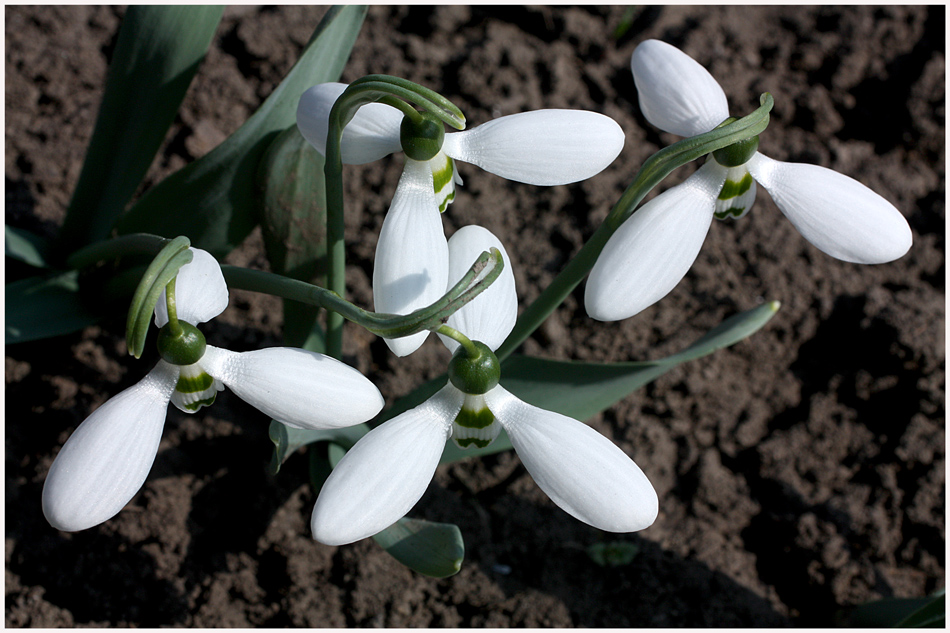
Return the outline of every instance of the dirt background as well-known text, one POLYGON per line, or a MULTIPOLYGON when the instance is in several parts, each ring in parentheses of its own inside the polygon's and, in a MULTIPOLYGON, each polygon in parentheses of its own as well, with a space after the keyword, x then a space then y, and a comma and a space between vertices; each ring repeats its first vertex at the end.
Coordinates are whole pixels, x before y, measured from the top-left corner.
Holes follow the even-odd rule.
MULTIPOLYGON (((863 267, 833 260, 801 239, 761 189, 752 213, 740 223, 715 223, 695 267, 666 299, 634 318, 612 325, 593 322, 583 313, 582 286, 523 348, 528 353, 562 359, 617 360, 657 358, 683 348, 723 318, 767 300, 781 300, 782 311, 752 339, 670 372, 590 422, 636 459, 660 493, 660 515, 654 526, 638 534, 611 536, 576 521, 547 501, 512 453, 442 467, 413 516, 457 523, 468 546, 462 572, 444 581, 422 577, 400 566, 371 540, 335 549, 310 540, 309 517, 314 499, 303 454, 293 456, 276 478, 266 474, 271 451, 263 416, 227 392, 195 417, 171 408, 157 461, 142 491, 117 518, 78 534, 59 533, 43 521, 39 496, 50 461, 75 427, 96 407, 143 376, 155 357, 137 363, 125 354, 123 313, 79 333, 6 349, 6 624, 10 626, 822 626, 840 623, 841 609, 885 596, 921 597, 944 585, 945 551, 944 308, 945 22, 944 7, 653 7, 633 9, 633 25, 619 40, 610 37, 627 10, 623 7, 371 7, 343 80, 371 73, 396 74, 439 90, 463 109, 472 126, 500 115, 541 108, 584 108, 616 118, 628 135, 624 152, 603 174, 577 185, 543 188, 511 183, 462 164, 465 186, 444 218, 447 234, 470 222, 485 225, 509 245, 522 306, 534 298, 584 242, 650 154, 676 139, 651 127, 640 115, 628 61, 637 42, 659 37, 690 53, 722 83, 735 113, 748 113, 766 89, 777 101, 760 149, 772 158, 825 165, 864 182, 900 208, 914 230, 914 248, 897 263, 863 267), (601 569, 586 553, 587 546, 609 540, 635 544, 640 552, 629 565, 601 569)), ((52 236, 61 221, 90 138, 122 7, 6 7, 6 223, 52 236)), ((239 127, 288 70, 326 9, 319 7, 261 8, 231 7, 143 188, 202 155, 239 127)), ((401 170, 400 158, 346 169, 350 299, 371 307, 371 263, 380 226, 401 170)), ((434 338, 407 360, 393 357, 382 342, 353 328, 347 331, 346 360, 369 375, 390 401, 444 370, 448 354, 434 338)), ((280 344, 280 302, 234 290, 229 309, 204 330, 210 343, 239 351, 280 344)), ((266 268, 258 231, 227 261, 266 268)), ((8 263, 7 280, 26 272, 8 263)), ((690 167, 675 172, 669 183, 685 179, 690 167)))

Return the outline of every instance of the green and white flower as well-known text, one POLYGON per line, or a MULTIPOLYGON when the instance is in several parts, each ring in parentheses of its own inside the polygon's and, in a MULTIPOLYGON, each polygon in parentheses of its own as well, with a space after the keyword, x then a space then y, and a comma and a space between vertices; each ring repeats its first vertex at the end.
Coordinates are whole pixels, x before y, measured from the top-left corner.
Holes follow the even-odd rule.
MULTIPOLYGON (((163 359, 141 381, 108 400, 79 425, 55 458, 45 481, 42 497, 43 512, 52 526, 63 531, 78 531, 100 524, 118 513, 143 485, 157 454, 169 401, 188 414, 214 402, 216 393, 226 386, 244 400, 275 420, 296 428, 323 429, 357 425, 375 416, 385 403, 376 387, 358 371, 328 356, 294 348, 274 348, 238 353, 207 345, 196 361, 183 366, 163 359)), ((180 269, 176 282, 176 304, 178 319, 192 326, 214 318, 228 306, 228 290, 218 262, 204 250, 192 249, 193 260, 180 269)), ((155 308, 155 324, 161 328, 169 321, 164 295, 155 308)))
MULTIPOLYGON (((597 320, 610 321, 631 317, 667 295, 685 275, 697 257, 713 218, 738 218, 746 214, 754 202, 757 182, 767 190, 780 210, 809 242, 824 252, 843 261, 866 264, 885 263, 903 256, 913 243, 910 227, 899 211, 885 199, 853 179, 821 166, 775 161, 757 152, 758 138, 712 153, 705 165, 683 183, 659 195, 634 213, 611 237, 591 271, 584 295, 588 314, 597 320)), ((687 137, 709 132, 729 118, 727 99, 721 87, 703 67, 679 49, 658 40, 647 40, 634 49, 631 64, 641 109, 648 121, 665 131, 687 137)))
MULTIPOLYGON (((536 185, 561 185, 580 181, 599 173, 615 159, 624 145, 624 132, 611 118, 590 111, 552 110, 533 111, 501 117, 467 131, 445 133, 433 156, 418 161, 407 150, 406 165, 378 239, 373 281, 375 311, 403 315, 436 301, 445 289, 447 248, 439 215, 455 197, 456 185, 462 184, 455 161, 469 162, 506 179, 536 185)), ((404 114, 389 105, 374 103, 362 106, 343 130, 341 149, 343 163, 363 164, 405 149, 401 134, 404 114)), ((302 94, 297 111, 297 124, 301 134, 319 151, 325 155, 330 109, 347 86, 338 82, 317 85, 302 94)), ((413 352, 426 340, 427 331, 386 341, 392 351, 401 357, 413 352)), ((437 122, 439 133, 443 131, 441 122, 437 122)))
MULTIPOLYGON (((339 462, 323 486, 313 511, 311 523, 314 539, 328 545, 342 545, 376 534, 406 514, 422 496, 433 476, 448 439, 463 448, 488 446, 504 428, 528 472, 554 503, 579 520, 609 532, 632 532, 651 526, 658 513, 658 498, 651 484, 637 465, 618 447, 590 427, 570 417, 529 405, 501 387, 494 351, 509 334, 515 322, 517 307, 514 276, 509 265, 486 291, 449 318, 448 326, 469 336, 485 355, 467 367, 475 366, 475 376, 452 370, 467 350, 456 341, 439 334, 450 349, 456 350, 450 370, 450 382, 426 402, 380 425, 360 439, 339 462)), ((460 278, 476 255, 492 246, 501 250, 506 262, 510 261, 499 240, 484 228, 468 225, 449 239, 450 284, 460 278)))

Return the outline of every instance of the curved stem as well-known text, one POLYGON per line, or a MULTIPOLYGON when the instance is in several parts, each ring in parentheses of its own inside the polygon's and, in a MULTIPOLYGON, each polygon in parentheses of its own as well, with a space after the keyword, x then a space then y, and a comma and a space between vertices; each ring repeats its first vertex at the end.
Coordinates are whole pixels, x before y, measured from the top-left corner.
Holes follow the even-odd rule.
POLYGON ((165 294, 168 319, 168 325, 172 334, 176 337, 181 337, 184 333, 177 317, 177 306, 175 297, 176 277, 171 280, 165 287, 165 294))
MULTIPOLYGON (((330 111, 325 164, 325 178, 327 213, 327 289, 345 299, 346 289, 345 278, 346 256, 344 238, 344 200, 342 178, 341 142, 343 129, 362 105, 373 102, 381 101, 398 109, 408 116, 418 118, 420 114, 406 102, 416 103, 457 129, 464 129, 464 117, 459 110, 441 95, 408 81, 382 75, 370 75, 352 83, 336 101, 330 111)), ((327 354, 339 359, 342 354, 343 324, 344 315, 332 311, 328 313, 326 338, 327 354)))
POLYGON ((323 308, 343 319, 350 320, 373 333, 386 338, 397 338, 410 335, 424 330, 433 330, 439 328, 449 316, 486 289, 500 274, 504 266, 501 254, 496 248, 490 252, 483 253, 459 282, 442 297, 432 304, 406 315, 383 314, 366 311, 346 301, 333 291, 301 281, 266 272, 227 265, 220 266, 229 287, 265 293, 323 308))
POLYGON ((447 325, 444 324, 435 331, 446 336, 460 343, 465 349, 467 351, 470 358, 475 359, 481 355, 481 351, 474 344, 469 338, 457 330, 447 325))
POLYGON ((503 360, 525 341, 565 299, 589 272, 610 236, 632 215, 645 196, 675 169, 714 151, 760 134, 769 124, 769 113, 774 103, 770 93, 764 93, 760 98, 761 106, 753 113, 734 122, 700 135, 682 140, 655 153, 643 165, 630 185, 598 228, 577 254, 542 293, 523 311, 511 333, 496 352, 498 359, 503 360))

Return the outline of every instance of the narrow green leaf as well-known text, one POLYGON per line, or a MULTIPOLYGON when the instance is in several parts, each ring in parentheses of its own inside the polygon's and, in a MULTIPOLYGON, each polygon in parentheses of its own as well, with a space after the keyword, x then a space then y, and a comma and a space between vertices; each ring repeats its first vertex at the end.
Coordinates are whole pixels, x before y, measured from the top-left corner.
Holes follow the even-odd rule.
POLYGON ((80 247, 106 237, 144 176, 174 119, 183 98, 208 48, 223 12, 223 6, 167 5, 157 6, 133 5, 126 10, 110 67, 103 99, 81 173, 59 236, 60 245, 67 254, 80 247))
POLYGON ((917 598, 887 598, 866 603, 851 610, 848 616, 848 625, 854 627, 875 627, 925 628, 943 627, 945 620, 945 597, 943 589, 932 596, 917 598))
POLYGON ((270 471, 275 474, 279 471, 280 467, 287 458, 299 448, 306 445, 324 441, 338 444, 348 449, 370 430, 368 426, 364 424, 339 429, 317 430, 306 430, 289 427, 279 422, 272 420, 269 429, 270 440, 275 444, 275 450, 270 465, 270 471))
POLYGON ((403 518, 372 538, 399 562, 417 572, 431 577, 442 578, 452 576, 460 570, 464 555, 464 542, 459 528, 453 524, 436 523, 417 519, 403 518))
POLYGON ((896 626, 904 628, 945 628, 945 590, 941 589, 937 593, 927 604, 921 607, 899 622, 896 626))
POLYGON ((778 306, 773 302, 730 317, 682 352, 657 361, 616 363, 586 363, 515 356, 510 357, 502 365, 502 385, 512 393, 528 403, 584 421, 616 403, 638 388, 652 381, 682 362, 696 359, 742 340, 763 326, 775 313, 778 306))
POLYGON ((5 285, 6 310, 5 315, 5 340, 7 344, 26 342, 69 333, 80 330, 96 322, 99 317, 91 313, 82 304, 79 296, 78 271, 70 271, 50 276, 33 277, 5 285))
POLYGON ((40 236, 26 230, 5 225, 5 255, 38 268, 48 268, 47 257, 49 246, 46 240, 40 236))
MULTIPOLYGON (((268 259, 274 272, 303 281, 323 286, 327 267, 326 208, 324 169, 324 158, 299 132, 294 124, 279 135, 265 153, 258 171, 258 181, 261 192, 261 225, 268 259)), ((301 345, 313 332, 318 312, 316 307, 284 299, 284 342, 289 345, 301 345)))
POLYGON ((295 123, 295 112, 300 95, 314 84, 338 80, 366 14, 366 7, 348 5, 330 8, 298 61, 278 87, 238 131, 205 156, 183 168, 147 192, 117 223, 118 233, 146 232, 165 236, 183 234, 190 237, 194 246, 208 251, 220 259, 241 243, 259 221, 256 210, 256 171, 266 149, 279 133, 295 123))

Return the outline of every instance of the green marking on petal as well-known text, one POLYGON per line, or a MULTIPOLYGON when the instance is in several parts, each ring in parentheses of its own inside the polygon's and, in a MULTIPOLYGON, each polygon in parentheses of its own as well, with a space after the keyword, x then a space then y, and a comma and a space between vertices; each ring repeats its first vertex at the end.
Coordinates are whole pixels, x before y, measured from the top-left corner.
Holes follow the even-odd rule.
POLYGON ((475 438, 470 438, 466 439, 456 439, 456 444, 461 448, 468 448, 473 446, 476 448, 484 448, 491 444, 492 440, 482 440, 475 438))
POLYGON ((437 194, 447 185, 453 181, 454 169, 454 160, 441 153, 430 161, 433 174, 434 190, 437 194))
POLYGON ((207 398, 193 402, 187 402, 182 405, 184 408, 191 412, 195 412, 204 406, 209 406, 214 403, 216 397, 216 393, 207 398))
POLYGON ((202 392, 212 386, 214 379, 209 375, 202 371, 199 375, 186 375, 182 372, 176 385, 176 391, 183 394, 190 394, 202 392))
POLYGON ((461 448, 475 447, 483 448, 489 445, 500 434, 501 426, 485 404, 484 395, 472 395, 466 394, 463 405, 452 426, 452 440, 461 448))
POLYGON ((192 413, 204 406, 208 406, 215 401, 216 393, 224 388, 222 384, 204 371, 200 364, 195 364, 179 367, 179 378, 171 398, 173 404, 181 410, 187 413, 192 413))
POLYGON ((722 189, 717 197, 721 200, 727 200, 742 195, 750 189, 753 183, 752 176, 747 172, 739 182, 727 179, 724 184, 722 189))
POLYGON ((440 152, 437 156, 428 161, 433 174, 433 187, 439 206, 440 213, 444 212, 447 207, 455 198, 455 194, 456 170, 454 160, 440 152))
POLYGON ((732 207, 722 212, 715 212, 715 218, 721 220, 725 220, 731 218, 741 218, 748 209, 739 207, 732 207))
POLYGON ((496 420, 491 411, 486 407, 476 411, 463 407, 456 418, 455 423, 459 426, 472 429, 484 429, 491 425, 496 420))
POLYGON ((453 201, 455 197, 455 193, 454 188, 449 195, 445 198, 440 205, 439 210, 440 213, 444 213, 448 205, 453 201))

